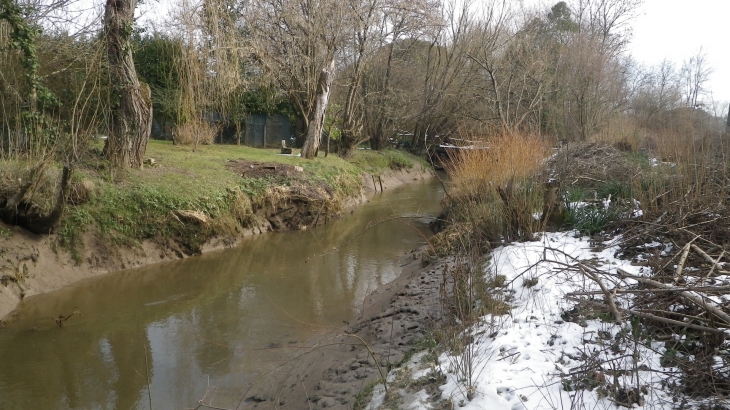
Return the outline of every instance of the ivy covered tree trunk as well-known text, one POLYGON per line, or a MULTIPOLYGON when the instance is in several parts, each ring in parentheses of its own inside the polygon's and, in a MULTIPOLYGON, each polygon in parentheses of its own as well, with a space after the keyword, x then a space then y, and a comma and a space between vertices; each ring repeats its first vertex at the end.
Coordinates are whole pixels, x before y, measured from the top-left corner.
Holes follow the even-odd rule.
POLYGON ((327 68, 323 69, 320 75, 318 85, 312 117, 309 122, 308 126, 307 135, 301 154, 303 158, 311 159, 315 157, 318 151, 319 147, 324 120, 325 113, 328 105, 330 91, 333 80, 335 68, 335 62, 333 58, 327 68))
POLYGON ((131 38, 136 0, 107 0, 105 11, 105 31, 110 74, 112 85, 112 105, 110 133, 105 146, 105 152, 112 165, 119 168, 138 168, 142 166, 147 143, 151 132, 152 120, 151 88, 138 80, 132 53, 131 38))

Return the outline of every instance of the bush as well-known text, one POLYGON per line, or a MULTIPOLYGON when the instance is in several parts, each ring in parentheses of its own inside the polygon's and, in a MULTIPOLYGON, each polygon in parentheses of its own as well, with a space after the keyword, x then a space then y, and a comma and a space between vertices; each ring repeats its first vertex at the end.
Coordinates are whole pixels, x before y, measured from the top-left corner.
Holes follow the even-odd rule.
POLYGON ((533 216, 542 210, 544 187, 533 178, 542 166, 545 158, 549 155, 549 147, 543 139, 537 136, 521 134, 513 134, 500 136, 473 143, 473 149, 455 150, 445 167, 451 178, 450 191, 445 203, 446 213, 456 221, 470 223, 479 228, 490 230, 485 236, 493 240, 531 239, 533 234, 541 229, 541 222, 533 216))
POLYGON ((213 143, 217 132, 217 127, 203 120, 194 120, 176 127, 174 133, 174 140, 175 144, 188 145, 193 145, 197 146, 199 144, 208 145, 213 143))

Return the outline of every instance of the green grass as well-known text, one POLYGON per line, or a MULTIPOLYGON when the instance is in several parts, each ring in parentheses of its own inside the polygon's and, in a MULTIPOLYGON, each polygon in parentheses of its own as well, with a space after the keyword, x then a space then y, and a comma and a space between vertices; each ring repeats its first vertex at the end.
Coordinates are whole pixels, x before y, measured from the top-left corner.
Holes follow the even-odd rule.
POLYGON ((630 184, 619 181, 610 181, 600 185, 597 190, 597 193, 600 198, 608 198, 609 196, 613 199, 630 199, 632 196, 632 188, 630 184))
POLYGON ((276 155, 280 150, 251 148, 245 146, 223 145, 211 145, 199 146, 197 152, 192 152, 191 147, 174 145, 166 141, 150 141, 146 156, 151 157, 171 172, 158 174, 145 169, 138 171, 131 171, 130 176, 136 179, 142 184, 156 189, 177 191, 181 184, 199 196, 204 196, 211 191, 240 184, 241 178, 226 168, 226 160, 246 159, 250 161, 271 162, 300 166, 309 174, 326 181, 333 181, 343 173, 354 175, 359 175, 356 168, 341 158, 331 155, 327 158, 320 157, 310 160, 295 157, 276 155))
POLYGON ((372 397, 375 385, 382 383, 382 379, 378 379, 369 383, 355 396, 354 401, 352 408, 354 410, 362 410, 366 408, 370 401, 372 397))
POLYGON ((628 160, 640 166, 644 170, 648 170, 652 168, 652 165, 649 156, 645 152, 641 151, 633 151, 625 154, 628 160))
POLYGON ((373 174, 377 174, 389 169, 391 170, 410 169, 417 167, 421 169, 425 169, 429 167, 428 163, 423 159, 412 155, 406 152, 392 149, 386 149, 381 151, 363 150, 356 150, 351 156, 350 161, 364 171, 373 174))
POLYGON ((372 151, 360 151, 351 162, 330 154, 326 159, 321 155, 313 160, 277 155, 279 150, 253 148, 244 146, 220 145, 199 146, 196 153, 188 146, 174 145, 170 142, 150 140, 145 157, 155 159, 156 166, 147 166, 139 170, 128 170, 120 175, 112 175, 105 161, 97 157, 90 159, 76 170, 74 180, 90 180, 95 187, 91 200, 86 204, 68 207, 58 231, 58 245, 67 250, 78 263, 82 260, 84 231, 91 230, 98 231, 103 241, 112 246, 137 247, 145 240, 166 240, 173 237, 187 252, 196 253, 207 239, 217 234, 237 234, 252 220, 240 217, 234 209, 242 194, 249 197, 244 202, 262 205, 261 199, 269 187, 277 185, 310 184, 314 186, 327 186, 336 202, 358 195, 361 189, 361 173, 366 172, 382 172, 400 167, 411 168, 420 163, 415 157, 391 150, 383 153, 372 151), (303 167, 304 171, 298 178, 279 177, 244 178, 227 168, 228 161, 238 159, 261 162, 273 162, 303 167), (189 210, 202 212, 213 221, 207 225, 184 224, 172 214, 177 210, 189 210))
POLYGON ((574 229, 580 232, 591 235, 599 233, 603 231, 608 227, 610 223, 614 222, 619 216, 615 208, 611 207, 606 208, 602 203, 597 204, 575 205, 566 207, 568 217, 566 222, 574 229))

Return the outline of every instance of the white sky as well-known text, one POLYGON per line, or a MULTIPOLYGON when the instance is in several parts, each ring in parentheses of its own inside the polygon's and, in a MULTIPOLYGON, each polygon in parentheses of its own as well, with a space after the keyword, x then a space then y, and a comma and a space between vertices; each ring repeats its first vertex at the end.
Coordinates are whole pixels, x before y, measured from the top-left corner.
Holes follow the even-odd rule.
POLYGON ((646 65, 655 65, 666 59, 675 62, 677 68, 681 67, 682 62, 697 54, 701 46, 706 55, 710 66, 714 69, 707 88, 711 90, 715 101, 730 101, 730 0, 645 0, 634 23, 634 36, 630 48, 632 54, 637 61, 646 65))

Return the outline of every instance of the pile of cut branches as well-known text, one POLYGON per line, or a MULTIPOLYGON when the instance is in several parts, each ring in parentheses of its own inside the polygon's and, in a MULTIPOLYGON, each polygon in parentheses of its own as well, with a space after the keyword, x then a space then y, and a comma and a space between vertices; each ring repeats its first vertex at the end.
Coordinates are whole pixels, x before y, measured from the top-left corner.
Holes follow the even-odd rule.
POLYGON ((639 274, 632 274, 621 269, 607 269, 580 260, 565 266, 565 270, 582 275, 591 285, 582 290, 569 293, 565 297, 576 302, 577 310, 599 309, 612 320, 629 328, 639 328, 634 333, 633 342, 662 355, 659 368, 650 370, 677 376, 668 379, 666 387, 678 395, 695 398, 722 397, 730 395, 730 264, 729 216, 715 213, 697 211, 683 214, 664 213, 658 217, 633 222, 624 233, 620 246, 622 256, 631 259, 632 265, 641 267, 639 274))

